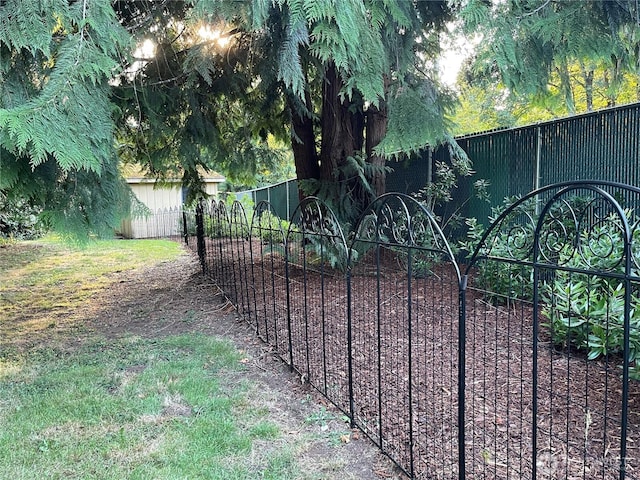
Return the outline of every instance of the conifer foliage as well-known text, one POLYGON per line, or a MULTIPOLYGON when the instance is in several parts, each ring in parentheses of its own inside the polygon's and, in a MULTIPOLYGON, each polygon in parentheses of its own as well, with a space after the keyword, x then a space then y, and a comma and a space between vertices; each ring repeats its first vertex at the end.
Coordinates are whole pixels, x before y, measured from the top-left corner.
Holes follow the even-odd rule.
POLYGON ((51 220, 69 230, 99 232, 117 224, 116 206, 127 206, 118 172, 118 161, 136 161, 159 178, 180 175, 192 194, 197 195, 201 171, 216 169, 237 183, 248 183, 262 167, 276 164, 282 159, 267 141, 274 138, 291 145, 299 178, 318 181, 315 193, 326 192, 329 197, 349 192, 356 207, 368 201, 367 192, 384 190, 384 158, 418 150, 445 137, 444 99, 429 60, 439 49, 438 34, 451 14, 447 1, 409 2, 402 0, 232 0, 1 0, 0 5, 0 67, 2 91, 0 102, 0 192, 28 198, 45 206, 51 220), (361 170, 348 174, 352 165, 362 165, 361 170), (321 182, 340 184, 333 191, 321 182), (147 43, 153 52, 140 49, 147 43))
POLYGON ((608 106, 613 106, 630 74, 640 94, 637 80, 640 73, 640 3, 636 0, 595 0, 591 1, 531 0, 496 2, 481 0, 470 0, 465 3, 460 15, 468 31, 483 38, 469 73, 469 79, 484 81, 491 87, 501 83, 511 92, 515 92, 522 98, 535 99, 540 106, 546 103, 550 110, 557 110, 551 101, 561 105, 563 110, 570 114, 583 110, 589 110, 599 103, 595 96, 598 76, 602 84, 600 90, 608 106))
POLYGON ((445 115, 451 103, 446 91, 438 83, 434 59, 440 49, 440 36, 447 22, 460 12, 468 28, 486 35, 479 63, 491 75, 498 75, 510 89, 543 89, 554 67, 560 75, 570 59, 581 58, 613 63, 620 69, 640 71, 637 46, 640 13, 637 0, 567 2, 556 0, 492 1, 484 0, 245 0, 0 0, 0 194, 44 206, 46 218, 64 230, 83 234, 110 232, 128 206, 127 191, 119 172, 119 162, 136 161, 159 178, 180 175, 192 194, 197 195, 202 170, 216 169, 238 183, 250 183, 257 173, 283 160, 273 145, 288 142, 294 157, 297 176, 312 190, 349 207, 351 217, 374 195, 384 191, 385 160, 411 154, 438 143, 451 142, 445 115))
MULTIPOLYGON (((450 100, 438 84, 433 60, 439 51, 439 34, 453 13, 447 1, 420 2, 361 0, 330 1, 326 0, 279 0, 272 2, 253 2, 253 24, 246 26, 256 33, 263 32, 282 41, 277 48, 276 77, 291 119, 290 132, 298 179, 307 181, 305 185, 316 185, 316 189, 307 193, 323 194, 330 203, 344 205, 344 192, 353 197, 346 203, 353 206, 352 217, 376 194, 384 192, 384 159, 405 155, 448 140, 444 116, 450 100), (359 171, 348 174, 354 165, 363 165, 359 171)), ((197 3, 201 11, 211 12, 219 2, 202 0, 197 3)))
POLYGON ((66 0, 3 0, 0 4, 0 140, 0 191, 7 195, 26 198, 45 207, 45 214, 54 224, 71 233, 103 233, 112 229, 118 218, 118 210, 127 204, 126 191, 119 174, 113 148, 112 106, 109 81, 120 68, 122 52, 128 50, 129 35, 119 24, 109 0, 70 1, 66 0))

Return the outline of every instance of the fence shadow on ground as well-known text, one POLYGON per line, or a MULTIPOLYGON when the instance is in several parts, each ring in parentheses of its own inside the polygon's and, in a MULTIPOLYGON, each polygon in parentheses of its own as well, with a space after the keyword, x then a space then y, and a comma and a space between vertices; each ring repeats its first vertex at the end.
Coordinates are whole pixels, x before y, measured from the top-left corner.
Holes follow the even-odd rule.
POLYGON ((437 479, 465 478, 484 479, 531 478, 631 479, 640 478, 640 368, 635 360, 640 348, 638 220, 634 211, 640 204, 640 189, 608 182, 577 182, 552 185, 527 195, 500 214, 481 236, 465 265, 456 259, 434 216, 407 195, 385 194, 367 207, 353 232, 344 232, 329 207, 313 197, 301 202, 290 220, 279 219, 267 201, 258 203, 249 218, 240 203, 210 202, 184 214, 184 240, 198 252, 203 271, 216 282, 264 341, 307 382, 323 394, 412 478, 437 479))

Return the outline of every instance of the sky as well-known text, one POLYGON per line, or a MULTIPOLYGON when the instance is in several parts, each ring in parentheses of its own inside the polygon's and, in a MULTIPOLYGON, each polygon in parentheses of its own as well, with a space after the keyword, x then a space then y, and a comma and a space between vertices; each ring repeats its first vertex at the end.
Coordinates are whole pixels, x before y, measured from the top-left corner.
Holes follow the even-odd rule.
POLYGON ((448 32, 441 37, 441 42, 444 46, 442 55, 438 63, 441 80, 449 87, 454 88, 458 74, 465 59, 469 57, 473 53, 475 46, 479 43, 479 39, 471 40, 455 33, 456 27, 454 23, 450 23, 447 27, 448 32))

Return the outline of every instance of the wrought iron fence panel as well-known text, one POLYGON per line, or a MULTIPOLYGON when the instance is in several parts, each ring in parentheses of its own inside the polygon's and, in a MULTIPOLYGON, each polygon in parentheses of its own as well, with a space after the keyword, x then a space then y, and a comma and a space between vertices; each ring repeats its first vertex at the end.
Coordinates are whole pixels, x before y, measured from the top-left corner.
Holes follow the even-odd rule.
POLYGON ((285 273, 286 237, 282 219, 277 217, 270 203, 261 200, 255 207, 251 224, 251 260, 252 276, 254 284, 252 300, 254 304, 252 315, 257 335, 264 341, 271 345, 282 359, 289 363, 290 352, 289 343, 289 334, 287 320, 287 278, 285 273))
POLYGON ((196 209, 190 209, 183 212, 183 237, 186 245, 190 247, 195 251, 196 246, 197 242, 196 231, 196 209))
POLYGON ((637 315, 639 280, 635 255, 638 220, 629 206, 638 205, 640 190, 609 182, 566 182, 534 191, 501 213, 482 238, 467 268, 466 325, 465 467, 470 478, 574 478, 589 479, 640 478, 640 387, 629 376, 637 376, 635 353, 640 337, 640 319, 637 315))
POLYGON ((458 370, 458 300, 460 284, 460 274, 449 246, 432 214, 407 195, 387 194, 377 199, 363 214, 356 228, 350 249, 349 288, 349 325, 352 419, 369 437, 407 473, 418 478, 436 478, 449 479, 457 476, 458 370))
POLYGON ((210 252, 211 264, 209 275, 216 283, 221 290, 228 296, 233 288, 234 279, 231 259, 230 246, 231 218, 230 219, 226 205, 223 201, 216 202, 212 200, 210 214, 209 218, 210 222, 205 230, 207 234, 208 251, 210 252))
POLYGON ((213 200, 207 204, 207 209, 205 210, 204 227, 205 243, 207 254, 206 262, 207 276, 220 286, 222 276, 220 272, 222 265, 219 245, 215 241, 220 237, 221 223, 218 212, 218 203, 213 200))
POLYGON ((252 294, 250 291, 253 287, 253 280, 251 276, 250 257, 250 240, 249 242, 250 229, 243 205, 238 201, 234 201, 231 206, 230 213, 230 238, 231 260, 233 271, 234 279, 232 291, 233 295, 232 301, 238 308, 239 313, 248 315, 251 308, 251 298, 252 294))
POLYGON ((291 344, 291 363, 301 374, 304 381, 308 382, 326 396, 340 409, 347 413, 349 407, 347 365, 347 324, 346 319, 347 297, 345 277, 347 262, 347 245, 340 225, 330 208, 316 198, 310 197, 301 202, 294 212, 286 237, 286 267, 289 329, 291 344))
POLYGON ((565 182, 534 191, 495 215, 488 229, 475 237, 479 239, 462 276, 434 215, 408 196, 393 194, 381 196, 366 209, 348 243, 336 218, 327 206, 314 197, 301 202, 289 224, 281 222, 266 201, 255 208, 250 228, 241 204, 214 203, 183 214, 184 239, 199 255, 203 268, 255 327, 257 333, 307 381, 343 411, 403 470, 416 479, 510 479, 640 479, 640 264, 640 189, 610 182, 565 182))
POLYGON ((197 251, 198 249, 202 270, 205 275, 209 275, 209 273, 213 264, 211 246, 208 241, 208 232, 212 207, 210 203, 202 200, 195 209, 199 217, 196 223, 197 251))
POLYGON ((204 232, 204 207, 203 202, 199 202, 196 208, 196 214, 195 218, 196 224, 196 249, 199 260, 202 270, 203 274, 206 274, 206 246, 204 232))

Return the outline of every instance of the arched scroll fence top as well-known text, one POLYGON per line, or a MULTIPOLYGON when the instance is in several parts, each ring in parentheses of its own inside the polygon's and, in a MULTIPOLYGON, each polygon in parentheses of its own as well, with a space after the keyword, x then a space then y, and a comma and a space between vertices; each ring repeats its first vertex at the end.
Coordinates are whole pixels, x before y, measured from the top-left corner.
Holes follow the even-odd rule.
MULTIPOLYGON (((316 251, 317 258, 306 266, 310 268, 315 267, 330 267, 337 270, 342 270, 346 269, 349 254, 343 230, 336 216, 329 206, 316 197, 307 197, 298 205, 293 214, 286 236, 287 245, 299 241, 303 243, 302 250, 297 249, 293 246, 288 250, 290 256, 295 256, 297 251, 316 251)), ((295 264, 296 258, 291 258, 295 264)))
MULTIPOLYGON (((504 433, 499 430, 491 441, 478 442, 467 447, 466 458, 472 459, 485 452, 493 458, 503 455, 505 464, 517 457, 519 472, 529 478, 633 478, 638 469, 640 426, 636 413, 639 407, 640 377, 640 235, 639 231, 640 191, 637 187, 602 181, 575 181, 547 186, 526 195, 501 212, 481 236, 465 272, 468 281, 466 314, 467 361, 465 366, 468 376, 484 378, 482 384, 470 383, 465 396, 466 418, 477 418, 489 409, 510 427, 504 433), (504 384, 510 385, 509 402, 501 402, 504 384), (488 330, 494 334, 486 348, 488 330)), ((468 438, 480 438, 488 428, 496 428, 484 417, 481 422, 468 422, 464 435, 468 438)), ((469 461, 466 468, 474 478, 488 466, 469 461)), ((502 478, 497 467, 489 471, 493 478, 502 478)))
POLYGON ((250 231, 247 216, 243 204, 237 200, 232 203, 231 208, 229 213, 231 226, 231 236, 238 238, 248 238, 250 231))
MULTIPOLYGON (((340 239, 345 243, 343 231, 337 218, 329 206, 318 198, 314 197, 307 197, 297 207, 292 217, 293 222, 300 232, 304 234, 330 236, 340 239)), ((291 228, 288 233, 291 233, 291 228)))
POLYGON ((217 209, 215 213, 217 220, 217 224, 219 227, 219 236, 224 237, 229 236, 231 222, 228 213, 227 207, 224 201, 220 200, 217 205, 217 209))
POLYGON ((481 236, 469 261, 467 272, 482 259, 517 261, 523 265, 543 265, 568 268, 595 270, 602 272, 638 275, 640 264, 640 188, 611 182, 577 181, 551 185, 532 192, 517 200, 493 219, 490 228, 481 236))
POLYGON ((252 216, 250 229, 251 235, 259 238, 267 245, 271 247, 275 245, 284 245, 286 238, 286 229, 288 224, 288 220, 280 219, 276 214, 272 204, 270 202, 263 200, 256 205, 252 216))
POLYGON ((450 246, 433 214, 413 198, 404 194, 390 193, 381 196, 369 205, 361 216, 356 225, 354 238, 349 250, 351 264, 356 263, 361 253, 355 245, 365 245, 382 244, 391 248, 395 247, 405 249, 409 248, 428 252, 429 255, 436 256, 443 260, 452 261, 459 281, 460 273, 450 246))

